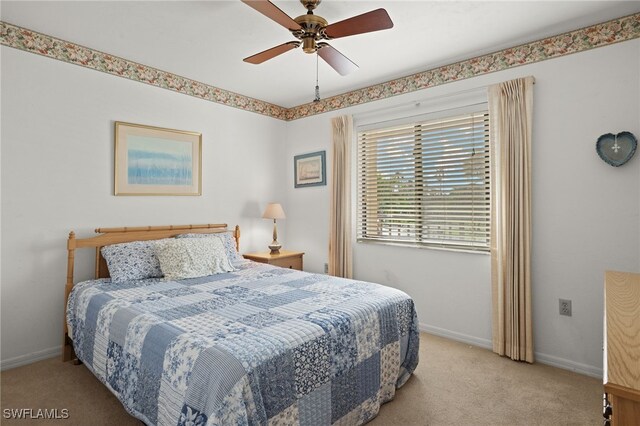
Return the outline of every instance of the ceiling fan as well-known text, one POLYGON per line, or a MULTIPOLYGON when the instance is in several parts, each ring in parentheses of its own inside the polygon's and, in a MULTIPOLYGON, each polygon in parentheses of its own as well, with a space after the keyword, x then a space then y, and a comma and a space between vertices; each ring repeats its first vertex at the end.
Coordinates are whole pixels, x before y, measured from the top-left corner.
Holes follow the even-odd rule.
POLYGON ((392 28, 393 24, 386 10, 381 8, 331 24, 319 15, 315 15, 313 11, 321 2, 321 0, 299 0, 307 10, 307 13, 293 19, 268 0, 241 0, 246 4, 288 29, 298 41, 288 42, 245 58, 243 61, 254 64, 259 64, 302 45, 303 51, 310 54, 316 53, 342 76, 346 75, 358 68, 356 64, 327 43, 322 41, 392 28))

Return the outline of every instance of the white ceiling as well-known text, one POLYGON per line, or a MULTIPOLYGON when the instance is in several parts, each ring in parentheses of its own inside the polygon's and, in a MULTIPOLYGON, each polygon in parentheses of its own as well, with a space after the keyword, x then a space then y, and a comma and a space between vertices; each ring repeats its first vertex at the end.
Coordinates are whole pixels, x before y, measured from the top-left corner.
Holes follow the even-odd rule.
MULTIPOLYGON (((285 29, 239 1, 227 1, 100 2, 94 1, 2 1, 0 13, 3 21, 50 35, 242 94, 288 107, 312 101, 314 94, 316 57, 296 49, 260 65, 245 64, 242 58, 294 39, 285 29)), ((640 12, 640 1, 352 1, 324 0, 315 12, 331 23, 381 7, 387 10, 395 25, 393 29, 330 41, 332 45, 360 66, 359 70, 345 77, 339 75, 321 60, 319 70, 321 94, 326 97, 424 70, 634 13, 640 12)), ((276 5, 294 18, 306 11, 297 0, 272 0, 276 5)))

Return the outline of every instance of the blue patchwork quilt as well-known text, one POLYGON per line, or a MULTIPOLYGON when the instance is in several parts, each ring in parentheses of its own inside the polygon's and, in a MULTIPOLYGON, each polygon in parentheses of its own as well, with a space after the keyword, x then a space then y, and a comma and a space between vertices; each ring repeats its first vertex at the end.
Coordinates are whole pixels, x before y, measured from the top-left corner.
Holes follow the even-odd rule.
POLYGON ((113 284, 107 279, 87 281, 75 285, 67 305, 67 322, 77 356, 118 398, 130 413, 150 425, 296 425, 363 424, 377 415, 380 405, 393 398, 396 389, 405 383, 417 365, 419 340, 417 318, 412 299, 401 291, 375 284, 298 271, 249 262, 235 272, 179 281, 150 279, 113 284))

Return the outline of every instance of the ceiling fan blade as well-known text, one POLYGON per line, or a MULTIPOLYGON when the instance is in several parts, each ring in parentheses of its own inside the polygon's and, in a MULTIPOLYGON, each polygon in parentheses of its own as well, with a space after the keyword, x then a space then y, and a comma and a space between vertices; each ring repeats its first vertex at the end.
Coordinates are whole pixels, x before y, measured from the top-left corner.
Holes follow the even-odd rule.
POLYGON ((243 0, 241 1, 264 15, 290 30, 300 30, 303 28, 289 16, 268 0, 243 0))
POLYGON ((325 43, 318 43, 318 55, 341 75, 344 76, 358 69, 357 65, 333 47, 325 43))
POLYGON ((393 27, 393 23, 386 10, 381 8, 350 18, 329 25, 325 28, 324 32, 329 39, 331 39, 388 29, 393 27))
POLYGON ((297 48, 301 43, 293 40, 292 42, 288 42, 266 50, 246 58, 243 61, 254 64, 259 64, 264 62, 288 51, 297 48))

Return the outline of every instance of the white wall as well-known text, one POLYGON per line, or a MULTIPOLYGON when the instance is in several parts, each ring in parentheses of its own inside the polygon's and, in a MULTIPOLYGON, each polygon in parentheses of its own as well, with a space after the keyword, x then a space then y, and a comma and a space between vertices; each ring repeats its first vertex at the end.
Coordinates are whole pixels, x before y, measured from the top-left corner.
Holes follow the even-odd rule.
MULTIPOLYGON (((241 251, 264 250, 271 239, 271 224, 259 216, 267 202, 282 199, 283 151, 286 122, 216 104, 2 46, 1 50, 2 128, 1 188, 2 196, 1 227, 2 259, 1 294, 2 368, 59 352, 62 338, 64 284, 66 277, 66 238, 70 230, 75 230, 78 237, 92 236, 94 227, 104 227, 222 222, 241 225, 241 251), (203 136, 203 195, 198 197, 113 196, 113 123, 117 120, 201 132, 203 136)), ((76 279, 92 278, 92 253, 81 249, 76 257, 76 279)))
MULTIPOLYGON (((534 339, 538 360, 594 375, 601 374, 602 358, 603 273, 608 269, 640 271, 640 153, 623 167, 614 168, 601 161, 595 151, 595 140, 603 133, 627 130, 640 137, 640 39, 491 74, 288 123, 286 155, 289 164, 294 155, 319 150, 327 150, 329 182, 328 186, 294 189, 292 165, 287 166, 286 203, 287 248, 305 250, 305 269, 321 273, 327 259, 329 198, 331 159, 331 117, 343 114, 359 115, 420 100, 439 98, 445 102, 448 95, 527 75, 535 75, 533 147, 533 243, 532 262, 534 339), (558 298, 573 299, 573 317, 561 317, 558 313, 558 298)), ((421 324, 428 330, 485 346, 490 344, 491 328, 490 256, 483 255, 354 243, 354 278, 387 284, 404 290, 415 299, 421 324)))

